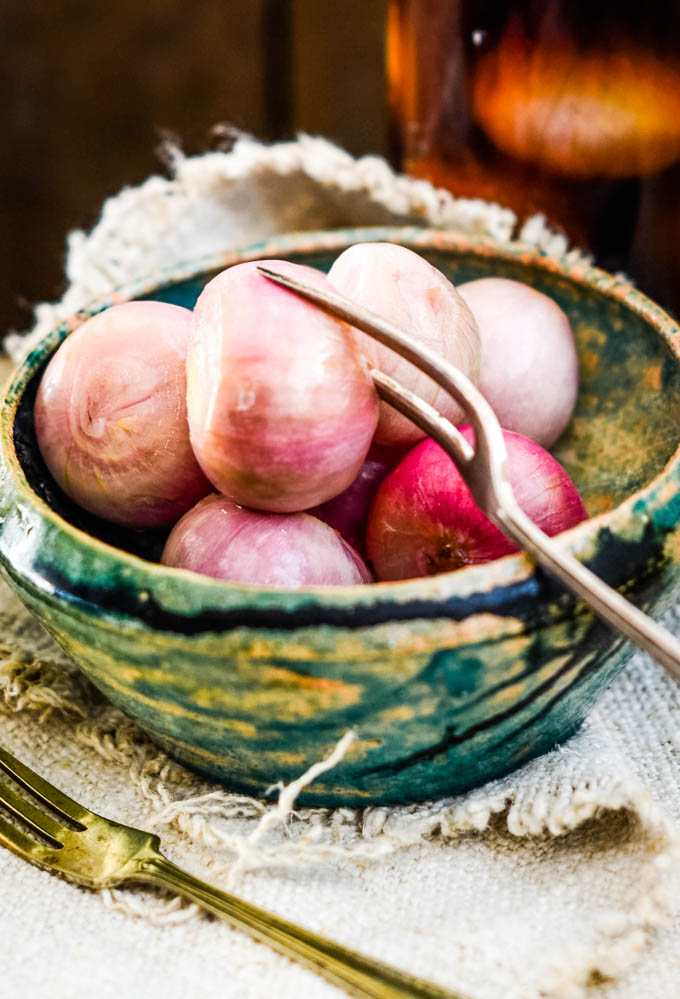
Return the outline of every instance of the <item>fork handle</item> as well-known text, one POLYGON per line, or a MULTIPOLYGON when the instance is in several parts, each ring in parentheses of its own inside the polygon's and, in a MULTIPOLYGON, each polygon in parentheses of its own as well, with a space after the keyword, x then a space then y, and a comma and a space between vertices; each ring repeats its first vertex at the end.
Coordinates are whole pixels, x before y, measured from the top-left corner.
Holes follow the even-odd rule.
POLYGON ((680 640, 635 606, 547 536, 534 524, 517 503, 504 496, 502 508, 495 511, 492 518, 498 527, 531 555, 534 560, 578 596, 585 600, 604 621, 623 634, 662 665, 680 683, 680 640))
POLYGON ((285 956, 303 964, 359 999, 466 999, 462 996, 397 970, 287 921, 240 898, 201 881, 175 865, 160 854, 141 862, 138 875, 131 879, 162 886, 183 896, 261 942, 266 943, 285 956))

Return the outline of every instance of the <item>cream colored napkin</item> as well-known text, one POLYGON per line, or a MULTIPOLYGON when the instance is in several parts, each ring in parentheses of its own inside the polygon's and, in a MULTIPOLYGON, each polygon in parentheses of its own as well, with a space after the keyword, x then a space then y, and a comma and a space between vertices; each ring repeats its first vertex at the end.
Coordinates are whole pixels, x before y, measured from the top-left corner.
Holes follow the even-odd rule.
MULTIPOLYGON (((160 832, 173 858, 209 880, 233 887, 250 899, 355 948, 480 999, 596 996, 608 999, 675 999, 680 993, 680 692, 656 665, 640 654, 601 700, 577 737, 516 773, 460 798, 407 808, 295 810, 293 788, 283 791, 278 805, 259 802, 208 784, 167 759, 132 723, 103 701, 3 586, 0 590, 0 740, 84 803, 112 817, 160 832)), ((459 201, 421 181, 396 176, 381 159, 356 160, 323 140, 306 137, 268 148, 244 136, 231 152, 186 159, 175 152, 171 179, 155 177, 108 200, 93 233, 70 235, 67 268, 69 287, 61 304, 39 306, 36 336, 93 298, 163 266, 295 229, 417 221, 510 240, 519 228, 511 211, 479 201, 459 201)), ((0 850, 0 930, 5 950, 0 995, 76 999, 226 997, 328 997, 341 994, 317 978, 178 901, 140 889, 121 889, 97 897, 54 879, 0 850)), ((567 253, 566 242, 536 217, 520 227, 521 240, 553 253, 567 253)), ((28 342, 15 336, 8 345, 18 357, 28 342)), ((680 633, 680 621, 674 612, 665 623, 680 633)))

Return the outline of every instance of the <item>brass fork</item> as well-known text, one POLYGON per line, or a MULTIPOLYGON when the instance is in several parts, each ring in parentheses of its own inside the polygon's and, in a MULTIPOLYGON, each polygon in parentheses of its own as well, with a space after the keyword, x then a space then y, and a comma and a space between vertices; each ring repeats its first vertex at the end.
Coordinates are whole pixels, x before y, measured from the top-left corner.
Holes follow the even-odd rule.
POLYGON ((0 843, 26 861, 90 889, 104 889, 131 882, 154 884, 176 892, 289 958, 300 962, 359 999, 460 999, 464 997, 375 961, 203 882, 176 866, 160 852, 160 839, 155 835, 111 821, 83 807, 37 774, 4 749, 0 747, 0 773, 10 778, 12 783, 0 778, 0 843))

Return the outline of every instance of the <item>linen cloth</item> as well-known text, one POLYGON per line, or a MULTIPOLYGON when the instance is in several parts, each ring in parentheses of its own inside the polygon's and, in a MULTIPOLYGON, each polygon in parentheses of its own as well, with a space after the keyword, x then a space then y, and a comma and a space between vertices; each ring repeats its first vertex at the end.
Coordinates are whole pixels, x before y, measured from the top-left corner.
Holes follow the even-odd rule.
MULTIPOLYGON (((0 583, 0 742, 83 803, 113 818, 159 832, 170 857, 202 877, 345 944, 478 999, 578 999, 676 999, 680 991, 680 690, 655 663, 638 653, 572 740, 504 779, 455 799, 402 808, 294 809, 294 786, 268 805, 208 783, 166 758, 134 724, 102 699, 4 586, 0 583)), ((326 141, 308 137, 268 147, 242 135, 231 150, 192 158, 170 151, 170 177, 157 176, 108 200, 93 232, 70 235, 66 269, 69 284, 61 303, 38 307, 35 337, 97 296, 163 267, 265 238, 278 232, 342 226, 417 222, 528 243, 550 253, 568 253, 567 242, 538 216, 520 225, 511 211, 479 201, 457 200, 423 182, 400 177, 375 156, 356 160, 326 141)), ((126 888, 95 895, 66 884, 0 849, 0 934, 4 952, 0 997, 187 999, 340 996, 341 991, 179 900, 141 888, 126 888)), ((17 358, 29 341, 13 336, 7 344, 17 358)), ((673 610, 665 623, 680 634, 680 616, 673 610)))

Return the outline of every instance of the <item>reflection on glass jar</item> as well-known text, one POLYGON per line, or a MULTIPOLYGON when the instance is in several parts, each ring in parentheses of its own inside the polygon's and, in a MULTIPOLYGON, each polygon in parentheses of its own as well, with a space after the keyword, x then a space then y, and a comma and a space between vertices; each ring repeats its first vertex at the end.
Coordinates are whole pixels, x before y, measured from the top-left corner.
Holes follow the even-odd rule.
POLYGON ((603 267, 628 270, 644 289, 670 307, 680 311, 680 5, 663 0, 648 0, 634 7, 605 0, 390 0, 388 27, 388 70, 395 136, 401 161, 409 173, 427 178, 459 195, 485 197, 511 206, 521 218, 539 210, 567 232, 572 241, 590 249, 603 267))

